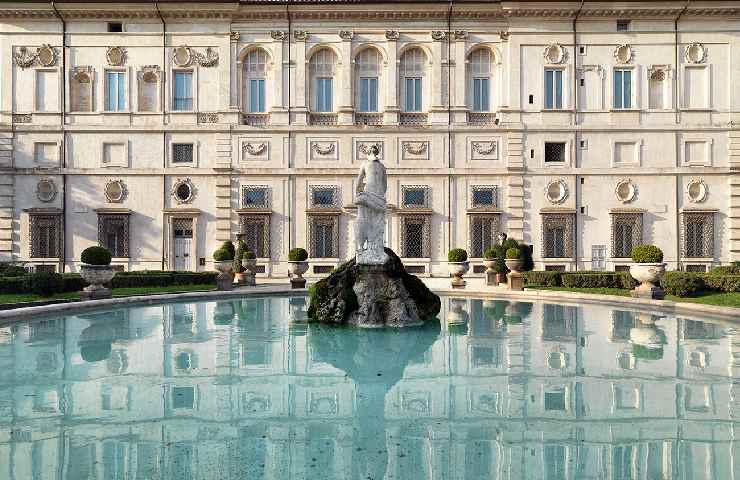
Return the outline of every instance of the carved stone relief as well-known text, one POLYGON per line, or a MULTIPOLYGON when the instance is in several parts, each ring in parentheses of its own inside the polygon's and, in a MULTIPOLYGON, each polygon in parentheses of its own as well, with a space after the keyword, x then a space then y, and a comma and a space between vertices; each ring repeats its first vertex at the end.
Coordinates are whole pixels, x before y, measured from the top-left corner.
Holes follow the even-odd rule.
POLYGON ((623 203, 627 203, 631 202, 636 198, 637 194, 637 188, 635 184, 629 179, 621 179, 616 183, 615 188, 615 196, 619 201, 623 203))
POLYGON ((122 180, 109 180, 105 185, 104 189, 104 193, 106 200, 110 203, 121 203, 125 199, 127 192, 126 187, 122 180))
POLYGON ((118 46, 112 47, 107 47, 106 54, 106 59, 109 65, 114 66, 122 66, 125 64, 127 53, 126 48, 118 46))
POLYGON ((218 53, 213 47, 207 47, 205 53, 197 51, 185 45, 183 45, 174 49, 172 55, 173 62, 178 66, 183 67, 188 67, 194 64, 196 64, 202 67, 210 67, 214 66, 218 63, 219 57, 218 53))
POLYGON ((17 65, 23 69, 38 65, 45 67, 51 67, 56 65, 58 55, 56 49, 47 44, 43 44, 32 52, 29 48, 24 46, 20 47, 14 52, 13 57, 17 65))

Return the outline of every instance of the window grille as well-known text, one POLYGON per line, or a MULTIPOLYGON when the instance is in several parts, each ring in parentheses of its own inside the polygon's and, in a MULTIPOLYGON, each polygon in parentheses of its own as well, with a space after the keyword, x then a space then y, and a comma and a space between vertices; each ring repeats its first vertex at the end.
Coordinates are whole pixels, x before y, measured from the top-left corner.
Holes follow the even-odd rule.
POLYGON ((29 218, 30 242, 30 258, 61 258, 62 215, 31 215, 29 218))
POLYGON ((254 252, 257 257, 262 258, 266 258, 270 257, 270 215, 240 215, 240 236, 247 246, 248 249, 254 252))
POLYGON ((334 186, 312 186, 310 190, 311 194, 310 201, 311 207, 316 208, 335 208, 339 206, 339 196, 338 187, 334 186))
POLYGON ((428 198, 429 186, 410 186, 404 185, 402 188, 402 204, 403 208, 424 208, 428 207, 428 198))
POLYGON ((471 190, 471 208, 497 208, 497 186, 473 186, 471 190))
POLYGON ((125 214, 121 215, 101 214, 98 217, 98 238, 100 246, 107 248, 111 253, 113 257, 117 257, 126 258, 130 256, 129 251, 129 215, 125 214))
POLYGON ((682 216, 683 222, 683 256, 689 258, 702 258, 713 257, 714 253, 714 216, 712 212, 690 213, 684 212, 682 216))
POLYGON ((339 256, 338 247, 338 239, 339 219, 339 215, 313 215, 308 217, 308 230, 310 257, 315 258, 336 258, 339 256))
POLYGON ((429 215, 402 215, 400 221, 401 243, 400 248, 402 258, 430 258, 431 219, 429 215))
POLYGON ((565 162, 566 156, 566 142, 545 142, 545 163, 556 162, 565 162))
POLYGON ((177 238, 193 238, 193 218, 174 218, 172 224, 173 236, 177 238))
POLYGON ((542 214, 542 256, 545 258, 570 258, 573 256, 574 244, 574 214, 561 214, 542 214))
POLYGON ((470 256, 473 258, 482 258, 486 250, 490 248, 497 243, 498 236, 500 232, 500 215, 495 214, 491 215, 469 215, 470 237, 470 256))
POLYGON ((707 265, 686 265, 685 267, 685 271, 687 272, 698 273, 706 273, 707 269, 707 265))
POLYGON ((642 213, 629 213, 611 214, 612 228, 612 258, 627 258, 631 256, 632 249, 636 246, 642 244, 642 213))
POLYGON ((193 163, 193 153, 194 145, 191 143, 172 143, 172 163, 193 163))
POLYGON ((242 186, 242 208, 269 208, 268 195, 268 187, 264 186, 246 186, 242 186))

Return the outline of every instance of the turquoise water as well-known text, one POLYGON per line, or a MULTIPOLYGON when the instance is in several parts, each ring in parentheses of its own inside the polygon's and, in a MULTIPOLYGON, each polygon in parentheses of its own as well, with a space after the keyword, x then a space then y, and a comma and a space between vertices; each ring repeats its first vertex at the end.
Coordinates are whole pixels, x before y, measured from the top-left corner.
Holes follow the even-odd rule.
POLYGON ((604 306, 579 306, 443 298, 441 323, 404 331, 340 329, 305 324, 305 298, 275 298, 159 305, 20 321, 0 328, 0 479, 118 480, 123 479, 541 479, 732 479, 740 476, 740 384, 736 378, 740 367, 740 330, 725 324, 623 311, 604 306))

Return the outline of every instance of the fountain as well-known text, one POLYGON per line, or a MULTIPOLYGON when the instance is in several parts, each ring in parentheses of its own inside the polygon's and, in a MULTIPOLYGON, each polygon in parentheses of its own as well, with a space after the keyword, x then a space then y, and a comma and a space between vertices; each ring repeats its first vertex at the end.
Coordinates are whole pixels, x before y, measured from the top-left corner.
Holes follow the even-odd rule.
POLYGON ((355 258, 338 267, 333 273, 313 286, 311 290, 311 303, 308 311, 309 321, 339 324, 349 324, 367 328, 388 326, 397 327, 417 326, 436 317, 440 309, 440 299, 425 286, 421 280, 406 271, 399 257, 390 249, 384 246, 387 206, 386 201, 387 177, 386 170, 379 158, 379 147, 373 146, 367 150, 367 160, 361 165, 357 180, 357 192, 356 201, 358 213, 355 225, 355 258))

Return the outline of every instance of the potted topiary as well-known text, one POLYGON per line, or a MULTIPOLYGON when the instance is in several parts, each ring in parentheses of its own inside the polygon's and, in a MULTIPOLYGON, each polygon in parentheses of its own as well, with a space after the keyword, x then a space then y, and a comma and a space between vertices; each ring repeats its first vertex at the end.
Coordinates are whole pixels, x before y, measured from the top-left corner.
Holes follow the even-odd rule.
POLYGON ((246 269, 243 264, 242 258, 247 248, 246 244, 242 240, 238 240, 236 244, 235 252, 233 260, 233 271, 236 281, 238 285, 245 285, 246 277, 244 273, 246 269))
POLYGON ((665 293, 658 285, 658 283, 665 272, 666 265, 663 261, 663 253, 661 249, 653 245, 639 245, 633 248, 631 255, 634 263, 630 267, 630 275, 641 284, 630 292, 633 297, 657 299, 664 299, 665 293))
POLYGON ((294 248, 289 251, 288 260, 288 271, 291 277, 291 287, 294 289, 305 287, 306 281, 302 276, 303 274, 307 272, 309 266, 307 261, 308 257, 308 252, 303 248, 294 248))
POLYGON ((247 272, 244 273, 245 277, 245 285, 250 286, 256 286, 256 281, 255 277, 257 264, 256 254, 250 250, 246 250, 242 256, 242 263, 247 272))
POLYGON ((226 246, 226 241, 224 244, 214 252, 213 256, 214 262, 214 268, 220 273, 217 277, 217 290, 233 290, 233 276, 232 272, 233 268, 234 253, 226 246))
POLYGON ((484 253, 484 259, 483 264, 486 268, 485 275, 486 273, 486 285, 498 285, 496 268, 497 258, 497 245, 494 245, 486 250, 484 253))
POLYGON ((115 277, 116 272, 110 264, 112 258, 112 254, 108 249, 98 246, 94 246, 86 249, 82 252, 81 257, 82 265, 80 269, 81 276, 90 284, 82 290, 81 297, 86 300, 91 299, 111 298, 112 294, 111 289, 105 286, 115 277))
POLYGON ((506 250, 505 258, 506 256, 505 264, 508 269, 512 272, 518 273, 522 265, 521 254, 521 249, 513 247, 506 250))
POLYGON ((451 284, 453 288, 464 288, 466 284, 462 277, 469 269, 468 255, 465 249, 459 248, 454 248, 448 252, 448 266, 449 272, 452 277, 451 284))
POLYGON ((496 280, 497 284, 507 283, 506 276, 509 270, 506 266, 505 261, 505 250, 502 245, 498 245, 495 247, 496 253, 496 261, 494 269, 496 272, 496 280))

